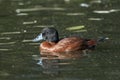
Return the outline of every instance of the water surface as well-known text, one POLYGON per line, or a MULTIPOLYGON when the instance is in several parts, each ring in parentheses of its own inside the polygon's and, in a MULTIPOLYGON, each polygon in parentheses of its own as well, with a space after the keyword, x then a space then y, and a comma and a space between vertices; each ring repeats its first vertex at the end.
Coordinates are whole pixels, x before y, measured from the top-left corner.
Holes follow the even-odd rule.
POLYGON ((0 11, 0 79, 3 80, 39 80, 37 79, 44 80, 99 80, 119 80, 120 78, 120 63, 119 65, 120 57, 120 41, 119 43, 120 37, 120 30, 119 26, 120 26, 119 20, 120 16, 119 17, 120 11, 120 1, 118 0, 6 0, 0 0, 0 6, 1 4, 0 11), (43 64, 42 66, 37 64, 39 60, 33 57, 38 57, 40 56, 38 47, 40 43, 33 43, 31 40, 37 36, 44 27, 53 27, 57 29, 61 38, 69 36, 77 36, 87 38, 91 38, 96 39, 102 36, 105 36, 110 38, 109 40, 102 43, 98 45, 95 51, 89 53, 89 56, 84 57, 79 59, 61 59, 63 60, 57 59, 45 59, 43 60, 43 64), (72 29, 68 30, 68 28, 75 27, 77 26, 82 26, 85 28, 72 29))

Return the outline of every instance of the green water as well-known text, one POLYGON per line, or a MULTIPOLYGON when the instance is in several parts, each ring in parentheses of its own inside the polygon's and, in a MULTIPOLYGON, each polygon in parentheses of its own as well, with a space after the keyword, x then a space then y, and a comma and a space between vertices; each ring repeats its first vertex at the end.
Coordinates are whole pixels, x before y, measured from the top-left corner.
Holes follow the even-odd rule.
POLYGON ((118 0, 0 0, 0 80, 119 80, 120 78, 120 41, 119 43, 120 37, 120 15, 119 17, 120 11, 120 1, 118 0), (46 60, 42 61, 45 62, 43 66, 38 65, 37 63, 38 61, 34 58, 35 56, 39 57, 39 43, 33 43, 31 40, 37 36, 40 32, 43 27, 55 27, 59 32, 60 37, 72 36, 73 35, 82 37, 87 38, 93 38, 97 39, 99 37, 104 36, 109 37, 109 40, 104 42, 97 46, 96 50, 92 52, 89 53, 89 56, 81 58, 82 59, 73 60, 75 59, 67 60, 46 60), (75 27, 77 26, 84 26, 84 28, 73 30, 67 30, 67 28, 71 27, 75 27))

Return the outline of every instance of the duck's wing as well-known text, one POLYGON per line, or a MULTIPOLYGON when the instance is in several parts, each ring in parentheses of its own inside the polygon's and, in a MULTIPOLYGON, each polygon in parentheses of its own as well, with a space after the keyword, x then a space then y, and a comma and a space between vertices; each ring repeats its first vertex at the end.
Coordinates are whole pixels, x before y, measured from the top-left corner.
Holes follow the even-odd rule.
POLYGON ((81 49, 81 48, 83 44, 83 39, 78 38, 74 37, 70 37, 72 38, 65 38, 61 40, 54 46, 54 50, 57 51, 61 52, 74 51, 80 49, 81 49))

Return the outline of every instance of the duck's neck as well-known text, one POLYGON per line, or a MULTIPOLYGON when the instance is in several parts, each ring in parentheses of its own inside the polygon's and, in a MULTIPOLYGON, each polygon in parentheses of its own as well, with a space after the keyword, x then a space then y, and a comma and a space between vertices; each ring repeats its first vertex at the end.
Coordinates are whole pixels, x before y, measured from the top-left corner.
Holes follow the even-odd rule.
POLYGON ((45 40, 49 42, 54 42, 55 43, 59 42, 59 37, 57 36, 53 37, 51 37, 45 40))
POLYGON ((53 42, 58 43, 59 41, 59 37, 55 37, 53 42))

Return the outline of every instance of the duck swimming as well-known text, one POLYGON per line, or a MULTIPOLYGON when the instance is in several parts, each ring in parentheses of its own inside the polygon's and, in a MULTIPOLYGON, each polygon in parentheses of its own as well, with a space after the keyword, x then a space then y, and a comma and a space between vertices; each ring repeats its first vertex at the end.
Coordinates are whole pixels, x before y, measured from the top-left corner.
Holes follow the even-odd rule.
POLYGON ((59 38, 58 31, 54 28, 50 28, 46 27, 48 28, 44 28, 40 34, 34 39, 32 40, 35 42, 42 40, 44 40, 40 45, 40 52, 51 52, 49 53, 58 52, 56 53, 67 52, 76 51, 81 50, 79 51, 86 50, 93 50, 97 44, 98 41, 91 39, 85 39, 77 37, 71 37, 60 39, 59 38))

